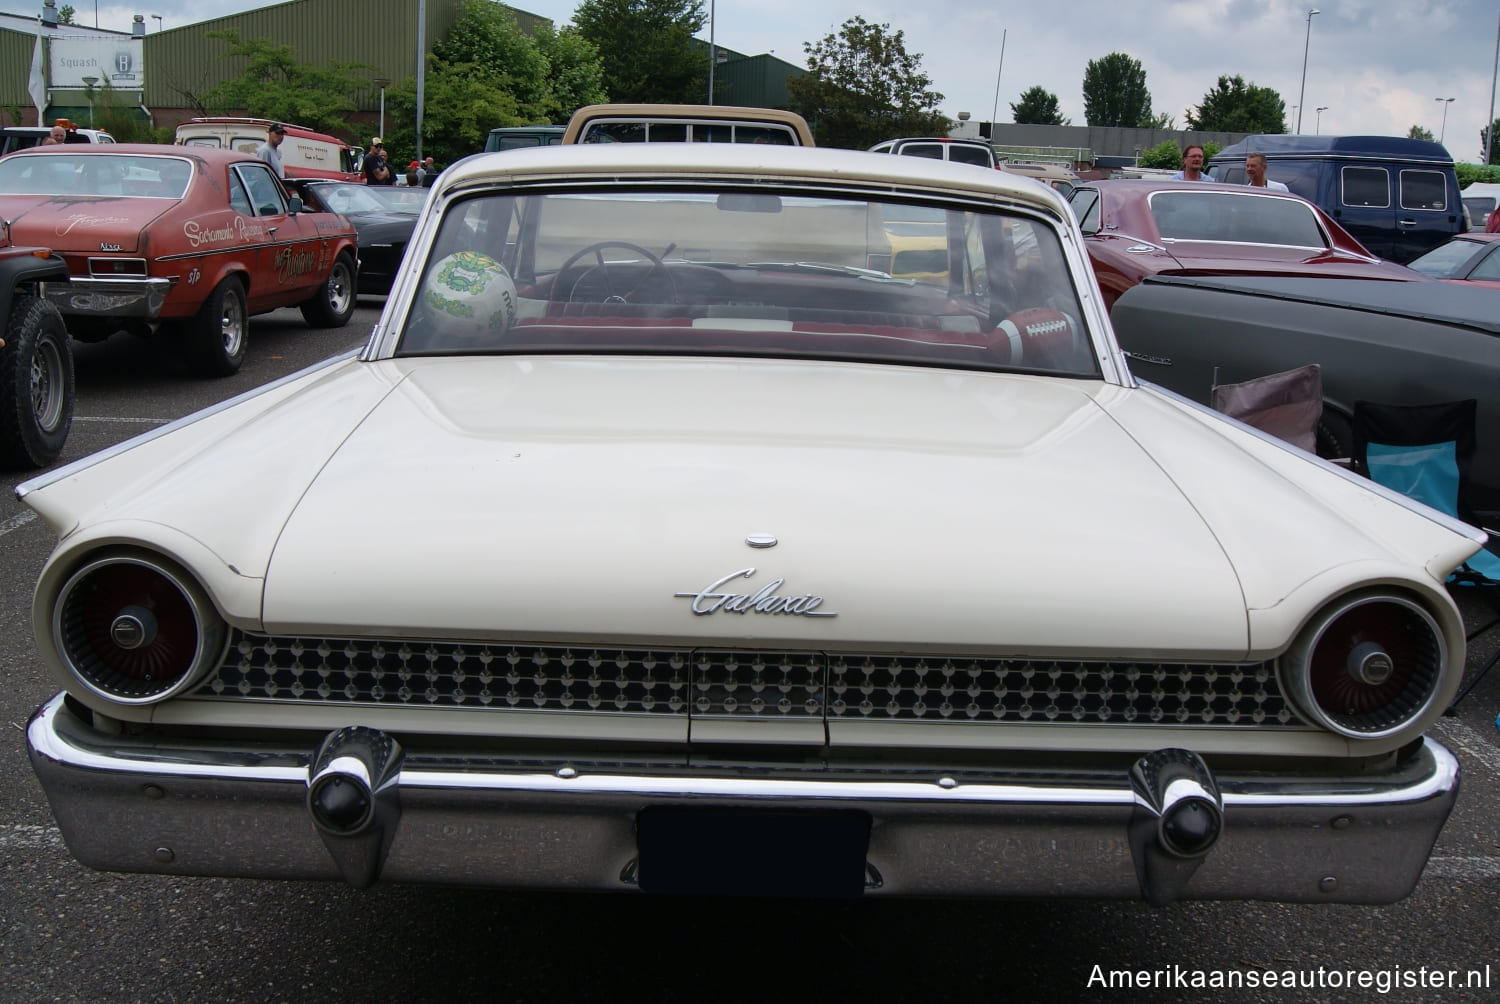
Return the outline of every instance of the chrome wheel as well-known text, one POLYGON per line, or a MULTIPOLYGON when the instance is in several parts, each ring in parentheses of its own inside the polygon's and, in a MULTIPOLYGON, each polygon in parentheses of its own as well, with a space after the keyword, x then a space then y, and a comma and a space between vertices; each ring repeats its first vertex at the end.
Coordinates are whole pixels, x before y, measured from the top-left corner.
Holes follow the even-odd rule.
POLYGON ((223 353, 225 357, 233 358, 241 356, 244 352, 247 322, 243 301, 237 296, 224 296, 221 304, 219 324, 223 353))
POLYGON ((67 392, 67 374, 62 357, 63 348, 56 339, 46 338, 39 340, 30 364, 30 402, 34 419, 39 428, 45 432, 54 432, 62 422, 66 410, 67 392))
POLYGON ((326 294, 331 314, 342 315, 351 310, 355 295, 354 279, 344 258, 341 257, 335 261, 326 285, 326 294))

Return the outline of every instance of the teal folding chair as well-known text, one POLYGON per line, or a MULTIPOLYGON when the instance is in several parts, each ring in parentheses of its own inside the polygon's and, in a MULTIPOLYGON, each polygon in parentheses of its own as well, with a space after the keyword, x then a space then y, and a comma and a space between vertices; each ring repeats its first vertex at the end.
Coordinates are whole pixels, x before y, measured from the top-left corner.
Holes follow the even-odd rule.
MULTIPOLYGON (((1374 481, 1448 515, 1476 524, 1468 498, 1468 469, 1477 448, 1476 425, 1477 401, 1469 399, 1425 405, 1391 405, 1360 401, 1355 404, 1352 423, 1354 466, 1374 481)), ((1489 543, 1456 570, 1448 580, 1450 586, 1479 588, 1497 612, 1495 618, 1468 633, 1470 642, 1500 624, 1500 558, 1489 543)), ((1497 652, 1448 708, 1449 714, 1500 659, 1497 652)))

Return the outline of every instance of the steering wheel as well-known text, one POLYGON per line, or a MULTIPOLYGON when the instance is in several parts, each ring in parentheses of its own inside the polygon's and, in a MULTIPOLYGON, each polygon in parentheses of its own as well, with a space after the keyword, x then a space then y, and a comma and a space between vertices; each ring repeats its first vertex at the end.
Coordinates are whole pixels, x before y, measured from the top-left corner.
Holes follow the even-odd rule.
POLYGON ((591 253, 595 255, 597 263, 582 274, 569 286, 566 300, 572 303, 579 286, 596 271, 602 275, 605 295, 600 303, 630 303, 631 299, 655 273, 659 272, 665 277, 670 290, 669 303, 677 302, 676 284, 661 258, 644 248, 628 242, 613 240, 607 240, 588 245, 569 257, 556 272, 549 299, 553 301, 561 300, 559 284, 570 268, 591 253), (615 292, 610 280, 610 270, 604 258, 603 251, 610 248, 626 249, 650 261, 650 266, 633 287, 621 293, 615 292))

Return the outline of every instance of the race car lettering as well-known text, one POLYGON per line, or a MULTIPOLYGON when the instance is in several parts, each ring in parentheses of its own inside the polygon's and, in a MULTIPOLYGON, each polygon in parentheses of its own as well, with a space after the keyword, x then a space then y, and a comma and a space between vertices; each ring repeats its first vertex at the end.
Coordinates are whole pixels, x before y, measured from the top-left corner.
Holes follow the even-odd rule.
POLYGON ((87 229, 116 226, 130 222, 126 218, 95 216, 84 214, 71 214, 55 228, 54 233, 60 236, 65 235, 76 229, 87 229))
POLYGON ((284 248, 277 252, 272 265, 277 272, 278 283, 283 285, 303 275, 316 270, 318 266, 318 255, 311 249, 305 248, 284 248))
POLYGON ((776 595, 776 591, 785 583, 783 578, 774 579, 753 593, 744 594, 717 591, 732 579, 750 577, 756 572, 756 568, 747 568, 730 574, 696 592, 680 592, 673 594, 677 598, 690 598, 692 612, 697 615, 707 615, 721 610, 727 613, 779 614, 818 617, 836 617, 837 613, 816 610, 824 601, 822 597, 808 594, 798 597, 776 595))
POLYGON ((236 216, 233 221, 220 226, 204 226, 202 222, 195 220, 187 221, 184 225, 184 233, 190 247, 197 248, 207 244, 242 243, 253 240, 267 240, 266 229, 260 224, 236 216))

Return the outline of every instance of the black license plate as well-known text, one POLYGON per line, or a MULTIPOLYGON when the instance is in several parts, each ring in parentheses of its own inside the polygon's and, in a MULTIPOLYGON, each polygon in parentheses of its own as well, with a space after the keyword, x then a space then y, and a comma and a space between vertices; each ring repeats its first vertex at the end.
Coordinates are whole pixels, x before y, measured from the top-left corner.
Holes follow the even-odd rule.
POLYGON ((638 879, 641 890, 654 894, 783 897, 855 898, 863 894, 871 818, 859 811, 796 811, 647 807, 637 817, 638 879))

